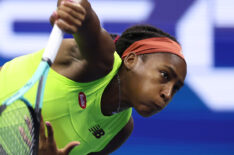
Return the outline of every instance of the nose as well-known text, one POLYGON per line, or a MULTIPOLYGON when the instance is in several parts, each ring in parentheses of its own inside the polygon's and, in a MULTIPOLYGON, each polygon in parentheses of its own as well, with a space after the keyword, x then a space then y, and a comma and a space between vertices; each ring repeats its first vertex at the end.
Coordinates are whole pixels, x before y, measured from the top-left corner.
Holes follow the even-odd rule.
POLYGON ((165 103, 167 103, 171 100, 172 96, 173 87, 169 85, 165 86, 164 86, 161 91, 160 93, 160 97, 162 98, 165 103))

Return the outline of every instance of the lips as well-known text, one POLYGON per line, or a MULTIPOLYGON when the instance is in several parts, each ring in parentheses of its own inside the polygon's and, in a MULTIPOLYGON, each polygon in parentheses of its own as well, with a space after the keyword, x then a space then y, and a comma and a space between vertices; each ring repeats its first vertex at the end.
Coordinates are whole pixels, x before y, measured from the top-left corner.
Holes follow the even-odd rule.
POLYGON ((149 103, 155 110, 160 111, 164 108, 163 107, 154 102, 151 102, 149 103))
POLYGON ((156 103, 152 101, 151 102, 143 103, 142 104, 151 108, 152 108, 156 111, 160 111, 164 108, 163 107, 156 103))

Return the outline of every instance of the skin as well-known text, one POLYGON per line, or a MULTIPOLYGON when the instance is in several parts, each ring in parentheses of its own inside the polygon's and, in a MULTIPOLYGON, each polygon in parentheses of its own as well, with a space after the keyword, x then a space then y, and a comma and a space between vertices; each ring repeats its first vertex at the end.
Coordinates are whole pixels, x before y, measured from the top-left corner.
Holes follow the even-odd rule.
POLYGON ((156 53, 147 55, 144 62, 141 57, 137 56, 133 53, 128 55, 124 62, 125 66, 120 70, 121 76, 124 82, 123 90, 123 99, 122 103, 130 106, 135 108, 138 113, 144 117, 149 117, 166 107, 171 100, 173 96, 183 85, 185 79, 186 73, 186 65, 184 61, 179 57, 173 54, 167 53, 156 53))
MULTIPOLYGON (((159 53, 149 54, 145 56, 146 58, 143 60, 141 56, 137 56, 135 53, 130 53, 124 60, 122 65, 119 71, 121 82, 121 99, 118 98, 118 83, 116 77, 112 80, 105 90, 103 94, 101 106, 102 113, 107 116, 111 115, 116 110, 118 106, 119 100, 121 100, 121 110, 124 110, 132 106, 141 116, 146 117, 152 116, 166 107, 174 95, 183 85, 186 75, 187 69, 184 60, 177 56, 173 54, 167 53, 159 53)), ((101 152, 91 153, 89 154, 108 154, 119 148, 127 139, 130 135, 133 129, 133 119, 131 118, 124 128, 121 130, 101 152)), ((68 68, 64 70, 64 76, 69 76, 70 71, 68 68)), ((64 42, 65 46, 67 45, 65 40, 64 42)))
POLYGON ((52 15, 50 19, 51 23, 55 23, 63 30, 68 33, 70 33, 77 37, 76 41, 72 40, 64 40, 58 55, 56 58, 55 63, 52 67, 57 71, 62 74, 75 81, 82 82, 89 82, 104 76, 112 69, 113 62, 114 58, 113 55, 115 48, 113 41, 109 34, 105 30, 101 28, 100 23, 95 13, 87 0, 82 0, 78 3, 67 1, 59 1, 58 4, 59 6, 56 12, 52 15), (105 44, 101 44, 104 42, 105 44))
POLYGON ((53 129, 51 124, 49 123, 51 122, 45 122, 46 127, 48 136, 46 136, 45 132, 44 121, 43 123, 43 118, 41 118, 40 127, 39 144, 38 154, 41 155, 47 155, 51 154, 60 155, 68 155, 69 153, 74 147, 79 145, 80 143, 75 141, 68 144, 63 148, 62 149, 58 149, 56 146, 56 143, 54 139, 53 133, 53 129))
MULTIPOLYGON (((125 58, 118 74, 119 74, 121 83, 119 93, 119 88, 117 79, 115 76, 105 90, 102 97, 101 104, 102 113, 107 116, 111 115, 118 107, 119 100, 121 103, 121 111, 131 107, 135 108, 138 113, 144 117, 148 117, 160 111, 167 106, 175 93, 182 87, 186 74, 186 64, 183 59, 175 55, 168 53, 155 53, 142 56, 137 55, 134 53, 130 53, 125 58), (121 93, 121 99, 117 94, 121 93)), ((78 39, 65 39, 62 43, 52 68, 57 72, 66 77, 74 81, 81 82, 88 82, 93 81, 106 75, 111 71, 113 66, 115 46, 113 41, 109 34, 103 29, 101 27, 98 19, 90 4, 87 0, 82 0, 78 3, 59 0, 58 3, 58 8, 51 16, 50 21, 53 25, 55 23, 64 31, 72 34, 78 39)), ((40 133, 39 154, 47 155, 53 153, 53 154, 66 155, 76 146, 80 143, 75 141, 70 143, 65 147, 61 149, 57 148, 53 135, 53 129, 50 123, 46 121, 46 127, 48 136, 45 135, 45 130, 43 124, 40 133)), ((109 154, 121 146, 127 139, 130 135, 133 129, 133 119, 131 118, 124 128, 116 135, 102 151, 89 154, 109 154)))
MULTIPOLYGON (((153 115, 165 108, 171 100, 174 95, 183 85, 186 75, 187 69, 185 61, 179 57, 173 54, 167 53, 160 53, 148 54, 144 60, 139 56, 131 52, 124 60, 122 66, 119 71, 121 82, 121 99, 118 98, 118 93, 117 80, 114 78, 104 92, 102 99, 102 113, 105 115, 109 115, 118 108, 118 101, 121 100, 121 110, 128 109, 126 108, 133 107, 142 117, 148 117, 153 115)), ((122 129, 100 154, 108 154, 112 152, 121 146, 126 140, 130 135, 133 129, 133 119, 131 118, 127 125, 122 129)))

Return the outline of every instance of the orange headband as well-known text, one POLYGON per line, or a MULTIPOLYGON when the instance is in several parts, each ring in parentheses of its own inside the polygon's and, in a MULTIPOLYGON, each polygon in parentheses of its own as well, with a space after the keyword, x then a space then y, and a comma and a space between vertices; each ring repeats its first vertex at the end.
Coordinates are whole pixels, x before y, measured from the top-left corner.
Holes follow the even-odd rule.
POLYGON ((177 55, 180 57, 185 60, 183 55, 182 52, 181 46, 176 42, 166 37, 153 37, 155 38, 151 38, 140 40, 135 42, 127 48, 124 52, 122 56, 122 59, 127 56, 130 52, 133 52, 137 54, 138 55, 150 53, 159 53, 163 52, 172 53, 177 55))

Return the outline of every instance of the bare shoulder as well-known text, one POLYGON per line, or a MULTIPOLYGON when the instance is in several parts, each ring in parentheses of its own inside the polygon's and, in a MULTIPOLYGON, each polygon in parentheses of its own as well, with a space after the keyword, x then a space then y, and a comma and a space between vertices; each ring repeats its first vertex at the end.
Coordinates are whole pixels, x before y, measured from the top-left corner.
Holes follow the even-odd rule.
POLYGON ((131 117, 127 124, 126 124, 124 128, 121 129, 121 130, 110 142, 102 151, 95 153, 91 153, 88 155, 105 155, 109 154, 114 151, 116 150, 128 139, 132 132, 134 127, 134 122, 132 117, 131 117))

